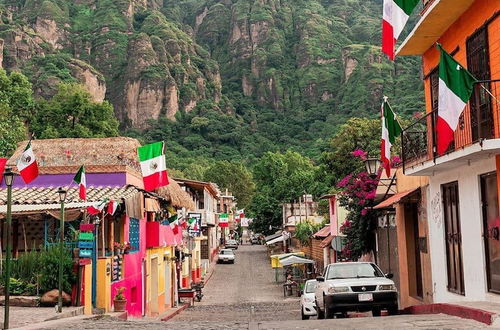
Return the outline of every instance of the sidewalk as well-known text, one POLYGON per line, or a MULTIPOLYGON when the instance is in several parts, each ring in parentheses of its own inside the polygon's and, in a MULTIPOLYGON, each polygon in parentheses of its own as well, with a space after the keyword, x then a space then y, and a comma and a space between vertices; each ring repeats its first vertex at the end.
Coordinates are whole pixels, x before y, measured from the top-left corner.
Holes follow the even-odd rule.
MULTIPOLYGON (((23 307, 11 306, 9 310, 9 324, 10 328, 18 328, 37 324, 46 321, 79 316, 83 314, 83 307, 63 307, 63 312, 60 314, 56 312, 54 307, 23 307)), ((4 307, 0 306, 0 321, 3 325, 4 307)))
POLYGON ((413 306, 406 308, 402 313, 409 314, 445 314, 459 317, 467 319, 471 319, 488 325, 492 325, 496 327, 500 327, 500 303, 489 302, 485 301, 470 301, 472 302, 444 303, 439 303, 413 306))

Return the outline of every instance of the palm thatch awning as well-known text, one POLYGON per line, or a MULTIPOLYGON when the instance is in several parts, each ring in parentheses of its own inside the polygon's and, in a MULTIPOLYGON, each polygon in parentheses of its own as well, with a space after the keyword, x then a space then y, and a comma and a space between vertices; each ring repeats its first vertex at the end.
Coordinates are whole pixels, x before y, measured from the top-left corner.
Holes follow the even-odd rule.
MULTIPOLYGON (((109 171, 104 170, 104 172, 112 172, 117 170, 117 168, 132 168, 137 171, 141 171, 137 155, 137 149, 140 145, 139 141, 135 139, 126 137, 111 137, 109 138, 70 138, 50 139, 32 140, 32 147, 38 162, 40 174, 48 174, 69 173, 76 172, 81 165, 85 164, 87 173, 96 172, 100 172, 109 167, 109 171)), ((7 162, 8 166, 14 166, 27 145, 28 141, 23 141, 18 143, 18 147, 12 156, 7 162)))
POLYGON ((164 198, 169 202, 176 208, 185 208, 188 210, 194 210, 195 206, 194 202, 191 198, 188 193, 186 193, 174 179, 169 178, 169 185, 161 187, 157 190, 158 195, 164 198))

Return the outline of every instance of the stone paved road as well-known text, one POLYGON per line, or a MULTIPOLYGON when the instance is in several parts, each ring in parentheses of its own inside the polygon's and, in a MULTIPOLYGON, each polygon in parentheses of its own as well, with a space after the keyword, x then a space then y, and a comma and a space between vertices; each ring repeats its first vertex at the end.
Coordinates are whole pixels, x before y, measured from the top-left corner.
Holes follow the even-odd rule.
POLYGON ((213 275, 204 290, 205 296, 201 303, 196 303, 194 307, 189 308, 168 322, 148 319, 124 321, 111 318, 106 316, 95 320, 66 321, 56 326, 46 327, 45 329, 173 329, 179 330, 196 329, 204 330, 233 329, 265 330, 278 329, 365 329, 466 329, 485 328, 484 324, 445 315, 406 315, 374 318, 368 317, 328 320, 312 320, 304 321, 300 320, 300 308, 298 298, 283 298, 281 286, 274 283, 274 274, 270 267, 265 248, 261 246, 247 246, 243 245, 236 252, 236 263, 232 265, 218 265, 213 275))

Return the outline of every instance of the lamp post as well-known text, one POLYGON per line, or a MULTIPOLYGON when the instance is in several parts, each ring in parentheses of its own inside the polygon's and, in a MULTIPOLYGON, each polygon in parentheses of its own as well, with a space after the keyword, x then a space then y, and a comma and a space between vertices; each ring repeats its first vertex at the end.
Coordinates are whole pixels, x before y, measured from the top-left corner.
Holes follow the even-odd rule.
POLYGON ((60 215, 60 251, 59 268, 58 289, 59 287, 58 302, 58 313, 62 313, 62 293, 63 287, 62 289, 63 275, 63 266, 64 244, 64 204, 66 197, 66 191, 61 186, 58 190, 59 198, 61 204, 60 215))
POLYGON ((377 158, 367 158, 364 162, 366 170, 369 176, 373 178, 377 176, 378 175, 378 171, 380 167, 381 163, 379 159, 377 158))
POLYGON ((11 237, 12 215, 12 187, 14 178, 14 174, 10 168, 6 168, 4 174, 4 178, 7 189, 7 227, 6 231, 7 239, 6 258, 5 273, 5 295, 4 324, 3 328, 8 330, 9 326, 9 320, 10 298, 10 286, 11 260, 12 254, 11 237))

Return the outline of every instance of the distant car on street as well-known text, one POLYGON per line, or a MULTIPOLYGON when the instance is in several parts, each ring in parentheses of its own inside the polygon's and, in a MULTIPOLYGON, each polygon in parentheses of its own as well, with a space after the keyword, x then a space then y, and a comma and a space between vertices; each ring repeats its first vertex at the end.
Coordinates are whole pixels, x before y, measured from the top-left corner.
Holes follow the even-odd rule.
POLYGON ((232 239, 229 240, 228 239, 225 245, 225 248, 232 249, 238 249, 238 242, 236 240, 232 239))
POLYGON ((345 263, 336 263, 328 265, 325 270, 323 276, 317 277, 318 284, 315 293, 315 301, 318 318, 333 318, 336 313, 345 313, 349 311, 357 311, 361 312, 372 311, 373 316, 381 316, 381 309, 386 309, 390 315, 398 314, 398 299, 397 290, 394 283, 391 279, 393 274, 384 274, 376 264, 369 262, 347 262, 345 263))
POLYGON ((217 263, 230 263, 234 264, 235 260, 235 255, 232 249, 221 249, 219 252, 218 256, 217 263))
POLYGON ((307 280, 304 286, 304 290, 301 296, 300 302, 301 306, 301 312, 302 320, 307 320, 311 316, 317 315, 315 307, 315 292, 317 285, 317 280, 307 280))
POLYGON ((259 240, 258 238, 254 236, 254 237, 251 238, 250 242, 252 245, 256 245, 260 244, 259 240))

